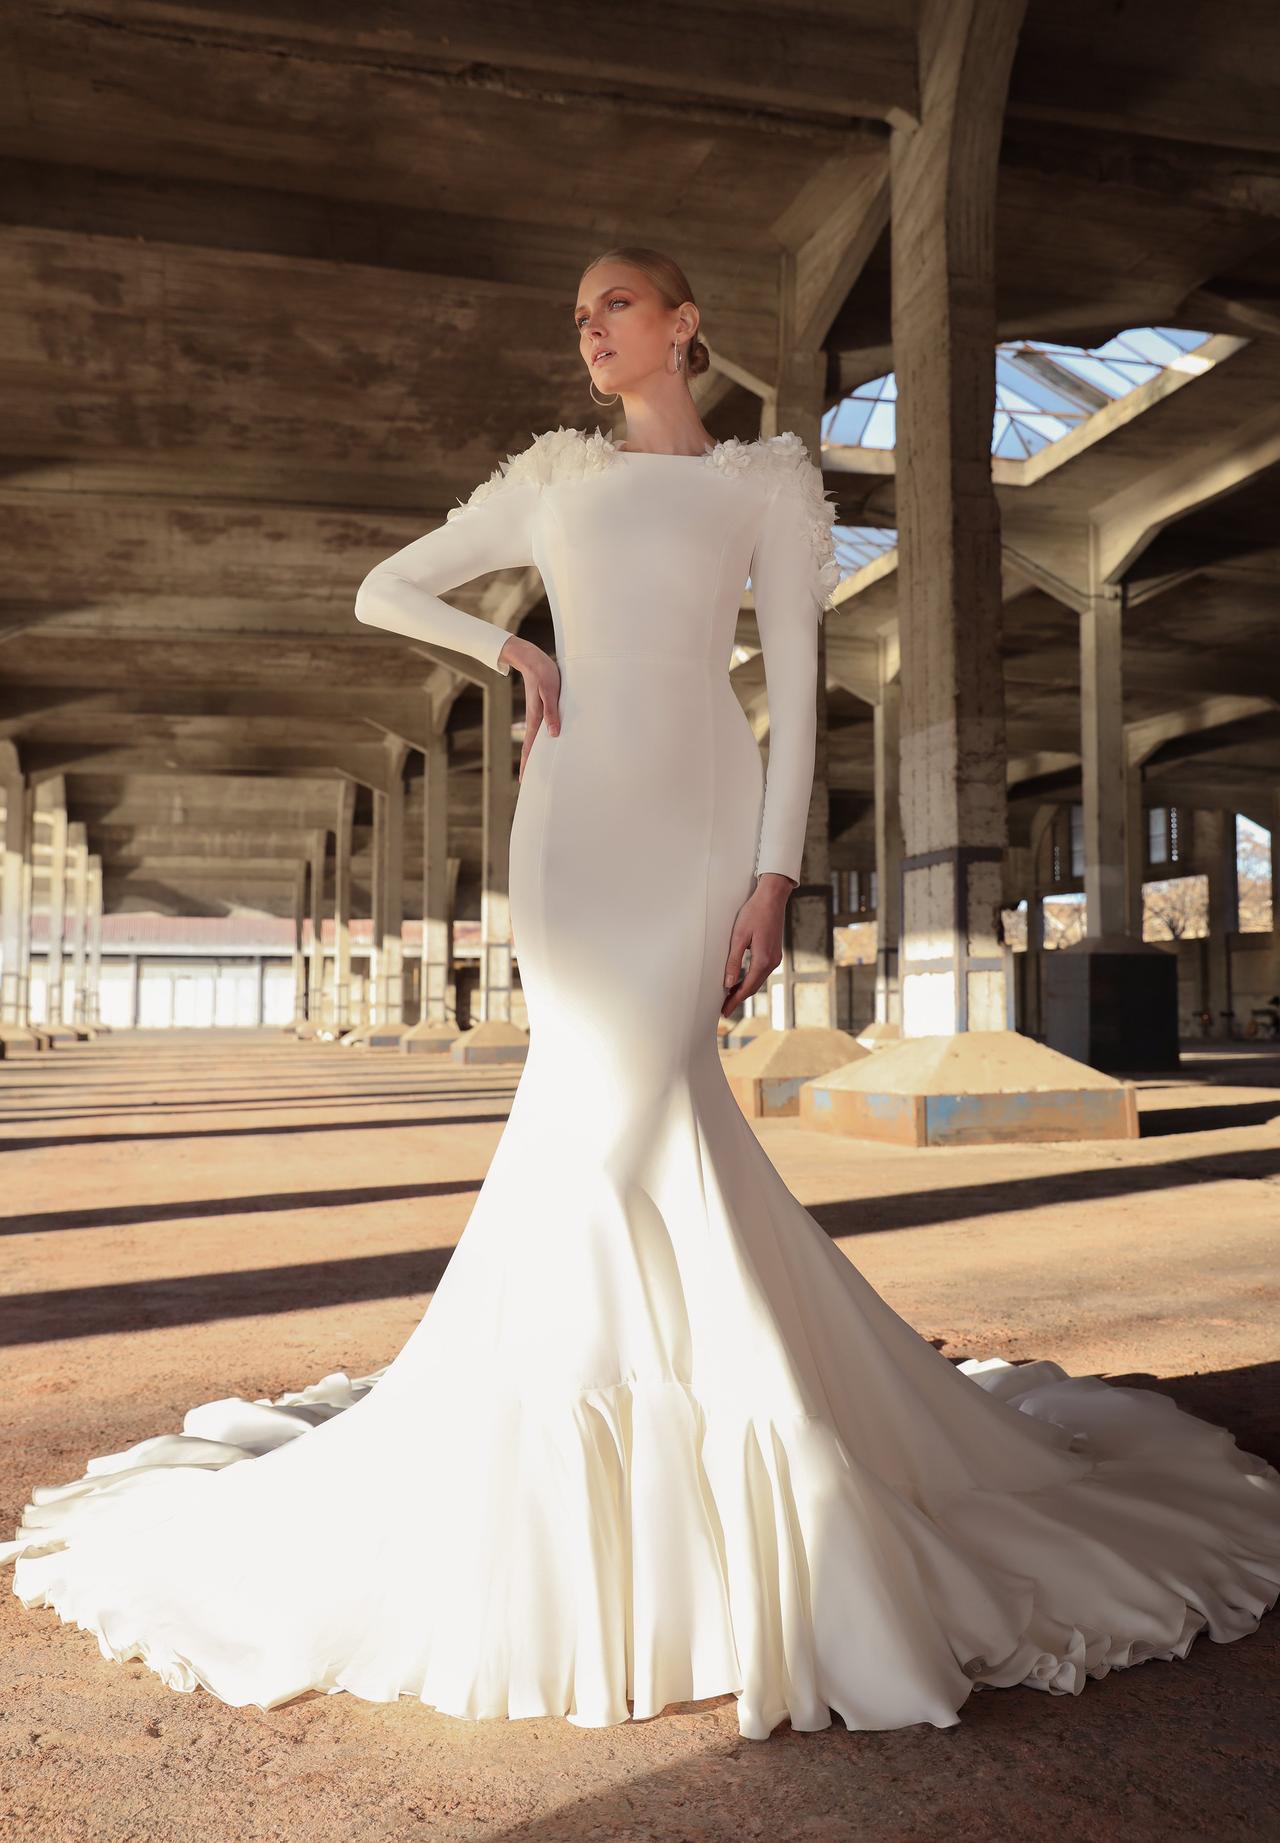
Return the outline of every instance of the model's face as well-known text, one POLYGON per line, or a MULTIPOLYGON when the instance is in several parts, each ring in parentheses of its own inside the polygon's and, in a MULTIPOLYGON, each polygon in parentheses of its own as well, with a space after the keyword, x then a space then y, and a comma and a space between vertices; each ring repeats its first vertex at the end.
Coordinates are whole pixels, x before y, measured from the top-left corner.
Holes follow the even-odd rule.
POLYGON ((603 391, 610 392, 633 388, 647 375, 659 369, 672 369, 672 343, 678 338, 683 349, 696 328, 696 313, 687 303, 673 310, 663 306, 650 280, 641 272, 623 263, 606 263, 588 271, 582 279, 574 314, 582 358, 593 380, 599 380, 603 391))

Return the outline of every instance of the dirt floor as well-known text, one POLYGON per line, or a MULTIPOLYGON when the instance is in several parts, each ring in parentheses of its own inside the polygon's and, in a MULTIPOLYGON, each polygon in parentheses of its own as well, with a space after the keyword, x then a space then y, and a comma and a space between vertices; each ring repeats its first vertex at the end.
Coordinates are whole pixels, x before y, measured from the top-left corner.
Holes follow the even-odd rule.
MULTIPOLYGON (((1075 1836, 1096 1843, 1280 1837, 1280 1613, 1233 1646, 1200 1639, 1187 1658, 1114 1672, 1073 1699, 1021 1688, 975 1692, 951 1730, 777 1732, 763 1744, 738 1737, 732 1695, 595 1731, 555 1719, 467 1723, 408 1700, 375 1706, 346 1695, 309 1698, 266 1713, 172 1691, 142 1665, 103 1660, 92 1636, 16 1601, 5 1570, 0 1606, 0 1837, 28 1843, 560 1843, 560 1839, 913 1843, 1075 1836)), ((11 1437, 0 1465, 0 1537, 9 1537, 33 1485, 78 1478, 88 1458, 180 1426, 187 1407, 221 1395, 272 1396, 340 1368, 357 1377, 390 1360, 419 1319, 468 1215, 505 1117, 517 1071, 436 1068, 398 1054, 301 1044, 281 1032, 122 1032, 93 1044, 0 1062, 1 1388, 11 1437)), ((1140 1141, 908 1151, 831 1138, 786 1121, 756 1127, 788 1184, 888 1301, 951 1358, 1051 1356, 1072 1371, 1158 1387, 1280 1465, 1276 1292, 1280 1213, 1280 1056, 1228 1043, 1189 1051, 1179 1078, 1140 1079, 1140 1141)))

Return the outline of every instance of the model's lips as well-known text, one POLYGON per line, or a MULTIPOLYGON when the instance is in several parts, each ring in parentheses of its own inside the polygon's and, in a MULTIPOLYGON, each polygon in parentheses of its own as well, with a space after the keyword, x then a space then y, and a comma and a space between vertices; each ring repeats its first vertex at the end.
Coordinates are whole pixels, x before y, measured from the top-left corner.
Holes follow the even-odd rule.
POLYGON ((592 362, 593 366, 601 363, 615 355, 611 348, 597 353, 593 355, 592 362))

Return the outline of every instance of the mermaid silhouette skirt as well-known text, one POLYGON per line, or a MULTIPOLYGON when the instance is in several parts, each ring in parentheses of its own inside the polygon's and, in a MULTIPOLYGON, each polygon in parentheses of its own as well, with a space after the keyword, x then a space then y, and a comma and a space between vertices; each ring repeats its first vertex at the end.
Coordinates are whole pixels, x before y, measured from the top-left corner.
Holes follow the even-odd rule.
POLYGON ((561 734, 538 731, 521 784, 510 844, 512 923, 530 1021, 530 1051, 485 1183, 429 1308, 393 1362, 363 1379, 336 1372, 274 1401, 210 1401, 188 1413, 182 1430, 91 1461, 83 1479, 37 1490, 13 1544, 15 1593, 95 1635, 105 1659, 140 1658, 170 1686, 268 1710, 308 1691, 346 1691, 374 1702, 410 1696, 461 1719, 562 1715, 584 1727, 654 1715, 670 1702, 735 1694, 740 1733, 762 1739, 787 1718, 795 1728, 949 1726, 976 1684, 1075 1693, 1116 1667, 1183 1656, 1200 1632, 1222 1643, 1250 1632, 1280 1592, 1280 1473, 1159 1392, 1116 1387, 1047 1363, 952 1366, 888 1306, 788 1191, 732 1097, 721 1066, 715 1030, 732 921, 750 891, 761 806, 760 755, 722 667, 573 651, 562 661, 561 734))

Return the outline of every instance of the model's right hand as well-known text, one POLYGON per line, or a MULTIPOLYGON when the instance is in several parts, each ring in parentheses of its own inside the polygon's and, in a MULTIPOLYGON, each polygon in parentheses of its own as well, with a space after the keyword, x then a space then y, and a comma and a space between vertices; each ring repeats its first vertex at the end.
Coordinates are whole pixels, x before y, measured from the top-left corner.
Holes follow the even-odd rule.
POLYGON ((525 766, 535 738, 544 719, 553 738, 560 733, 559 697, 560 689, 560 672, 555 660, 533 643, 513 635, 503 644, 498 658, 521 672, 525 693, 526 725, 517 779, 522 780, 525 766))

